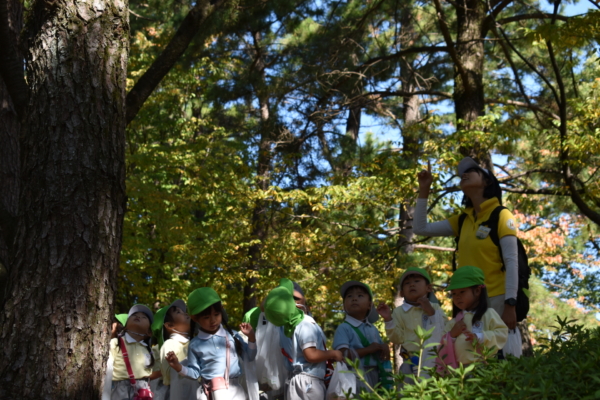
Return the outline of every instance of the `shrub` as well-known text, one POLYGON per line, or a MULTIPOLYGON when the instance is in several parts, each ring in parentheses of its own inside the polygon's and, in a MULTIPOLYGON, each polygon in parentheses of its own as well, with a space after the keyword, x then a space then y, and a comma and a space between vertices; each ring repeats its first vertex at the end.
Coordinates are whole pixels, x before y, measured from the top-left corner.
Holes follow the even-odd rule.
MULTIPOLYGON (((422 400, 445 399, 487 399, 491 398, 510 399, 600 399, 600 329, 587 329, 570 321, 558 318, 558 325, 551 338, 537 350, 534 356, 517 359, 511 356, 505 362, 489 357, 486 361, 451 370, 444 378, 433 372, 432 378, 418 378, 414 384, 406 384, 399 390, 393 389, 388 391, 380 388, 376 393, 363 394, 361 398, 365 400, 416 399, 422 400)), ((394 378, 397 383, 403 382, 405 376, 399 375, 394 378)))

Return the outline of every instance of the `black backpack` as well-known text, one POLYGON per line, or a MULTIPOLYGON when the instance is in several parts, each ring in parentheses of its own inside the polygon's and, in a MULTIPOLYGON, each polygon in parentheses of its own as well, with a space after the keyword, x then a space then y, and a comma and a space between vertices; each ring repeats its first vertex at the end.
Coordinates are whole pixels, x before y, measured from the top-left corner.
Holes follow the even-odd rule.
MULTIPOLYGON (((528 295, 529 284, 529 280, 531 273, 531 269, 528 264, 528 258, 524 247, 521 241, 517 237, 518 257, 518 284, 516 310, 517 323, 524 320, 527 316, 530 307, 530 303, 528 295)), ((488 220, 480 224, 491 229, 489 234, 492 241, 499 249, 502 262, 501 270, 505 271, 505 267, 501 249, 500 240, 498 236, 498 229, 499 217, 502 210, 507 208, 502 206, 497 206, 492 212, 488 220)), ((463 223, 468 214, 463 213, 459 216, 458 227, 458 235, 455 239, 456 243, 456 249, 453 258, 453 270, 456 271, 456 254, 458 251, 458 246, 463 223)))

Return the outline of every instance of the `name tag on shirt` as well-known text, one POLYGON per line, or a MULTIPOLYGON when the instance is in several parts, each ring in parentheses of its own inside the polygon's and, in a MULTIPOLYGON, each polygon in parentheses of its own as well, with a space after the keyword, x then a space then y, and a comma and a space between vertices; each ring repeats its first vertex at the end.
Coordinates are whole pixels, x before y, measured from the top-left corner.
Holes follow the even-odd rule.
POLYGON ((476 233, 476 237, 479 239, 484 239, 489 236, 489 234, 491 230, 491 228, 481 225, 480 225, 476 233))

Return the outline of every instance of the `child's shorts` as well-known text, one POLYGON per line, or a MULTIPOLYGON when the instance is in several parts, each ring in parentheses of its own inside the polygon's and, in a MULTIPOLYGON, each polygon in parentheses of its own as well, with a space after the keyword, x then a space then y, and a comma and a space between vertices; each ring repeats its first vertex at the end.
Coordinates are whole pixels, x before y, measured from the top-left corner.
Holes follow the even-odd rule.
POLYGON ((286 393, 285 400, 321 400, 325 399, 326 393, 325 385, 323 380, 311 375, 300 373, 292 376, 292 377, 289 381, 288 387, 286 393))
POLYGON ((111 400, 128 400, 133 399, 134 394, 134 390, 129 380, 124 380, 120 381, 112 381, 111 400))
MULTIPOLYGON (((213 393, 213 400, 246 400, 247 398, 246 394, 237 377, 235 378, 229 378, 229 385, 228 389, 219 390, 213 393)), ((202 383, 197 390, 197 400, 207 400, 202 383)))

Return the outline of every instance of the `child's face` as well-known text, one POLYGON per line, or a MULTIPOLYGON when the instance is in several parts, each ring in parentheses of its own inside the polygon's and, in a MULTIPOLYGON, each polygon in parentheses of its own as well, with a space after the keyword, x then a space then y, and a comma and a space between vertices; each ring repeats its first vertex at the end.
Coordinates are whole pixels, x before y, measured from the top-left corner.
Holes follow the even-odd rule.
POLYGON ((467 310, 469 311, 475 309, 479 302, 479 297, 481 290, 480 288, 474 288, 468 287, 464 288, 451 290, 452 300, 455 306, 462 310, 467 310))
POLYGON ((126 330, 134 332, 141 334, 146 334, 151 337, 150 326, 150 321, 148 317, 145 313, 141 312, 136 312, 129 317, 126 324, 126 330))
POLYGON ((188 314, 184 312, 181 308, 177 307, 171 307, 168 312, 171 317, 171 321, 165 323, 166 329, 178 332, 190 333, 191 326, 190 325, 190 318, 188 314))
POLYGON ((432 290, 431 286, 423 276, 418 274, 412 274, 405 278, 402 284, 401 293, 402 297, 403 297, 410 302, 414 303, 419 299, 423 297, 428 295, 432 290))
POLYGON ((191 317, 200 327, 202 331, 212 334, 216 333, 219 329, 222 321, 222 316, 221 312, 215 311, 213 307, 211 307, 209 313, 205 315, 198 314, 191 317))
POLYGON ((361 320, 367 317, 370 311, 372 306, 372 302, 369 295, 363 288, 359 287, 354 287, 347 290, 344 299, 344 308, 347 314, 357 319, 361 320))

